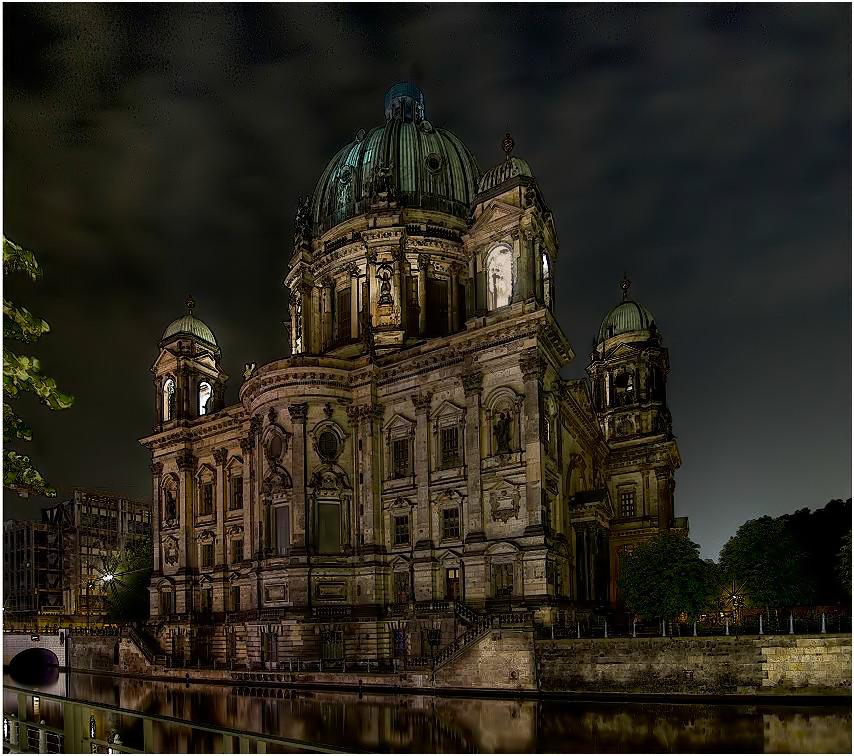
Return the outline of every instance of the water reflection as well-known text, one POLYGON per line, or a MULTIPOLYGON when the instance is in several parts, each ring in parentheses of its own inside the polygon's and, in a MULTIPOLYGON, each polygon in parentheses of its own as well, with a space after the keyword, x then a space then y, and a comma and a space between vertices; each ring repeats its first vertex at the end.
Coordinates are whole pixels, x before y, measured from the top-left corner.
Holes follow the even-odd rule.
MULTIPOLYGON (((367 751, 439 753, 491 752, 496 753, 545 752, 603 753, 609 752, 851 752, 851 707, 739 706, 688 704, 649 704, 456 698, 410 695, 381 695, 334 692, 190 685, 75 673, 41 689, 64 694, 66 685, 70 696, 148 713, 168 715, 192 721, 367 751)), ((156 725, 154 747, 161 752, 223 752, 222 737, 187 727, 156 725)), ((142 749, 142 722, 98 712, 95 723, 99 739, 117 731, 126 745, 142 749)), ((42 700, 40 716, 54 726, 63 724, 59 704, 42 700)), ((16 695, 4 691, 4 711, 16 711, 16 695)))

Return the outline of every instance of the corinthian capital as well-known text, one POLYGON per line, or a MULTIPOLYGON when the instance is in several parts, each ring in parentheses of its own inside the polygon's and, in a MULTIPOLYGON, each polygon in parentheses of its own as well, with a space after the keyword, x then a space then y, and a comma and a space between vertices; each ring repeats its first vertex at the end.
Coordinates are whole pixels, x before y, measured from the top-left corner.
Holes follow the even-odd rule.
POLYGON ((429 412, 432 399, 432 390, 411 395, 411 400, 415 408, 416 414, 425 414, 429 412))
POLYGON ((293 423, 305 423, 307 419, 307 415, 308 407, 307 403, 295 403, 289 405, 288 408, 290 418, 293 423))

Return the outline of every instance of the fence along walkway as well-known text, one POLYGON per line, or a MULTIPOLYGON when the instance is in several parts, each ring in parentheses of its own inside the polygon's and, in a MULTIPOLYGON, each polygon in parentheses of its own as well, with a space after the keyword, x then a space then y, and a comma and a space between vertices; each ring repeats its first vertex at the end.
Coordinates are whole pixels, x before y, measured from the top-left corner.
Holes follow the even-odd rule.
POLYGON ((218 734, 222 737, 222 753, 234 753, 235 737, 240 753, 266 753, 268 744, 297 750, 321 753, 357 753, 352 747, 338 747, 266 734, 255 733, 211 725, 164 715, 145 714, 115 706, 50 694, 5 684, 4 690, 16 693, 18 712, 28 712, 28 701, 36 694, 43 700, 59 701, 62 706, 63 728, 59 729, 40 722, 28 721, 4 710, 3 752, 20 753, 30 752, 81 753, 109 752, 118 753, 157 753, 154 740, 154 723, 218 734), (143 739, 142 750, 130 747, 117 740, 109 742, 90 735, 89 718, 96 711, 122 715, 142 721, 143 739))

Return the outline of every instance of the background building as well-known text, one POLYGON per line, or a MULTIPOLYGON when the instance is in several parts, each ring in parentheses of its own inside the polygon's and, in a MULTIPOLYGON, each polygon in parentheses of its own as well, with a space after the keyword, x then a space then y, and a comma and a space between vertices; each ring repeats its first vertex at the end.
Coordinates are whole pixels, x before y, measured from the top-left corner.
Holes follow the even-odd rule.
POLYGON ((649 309, 629 298, 629 281, 622 281, 623 299, 606 315, 593 346, 587 379, 567 381, 560 372, 575 354, 552 313, 559 246, 552 214, 529 165, 515 154, 509 133, 502 142, 503 160, 484 173, 456 135, 427 121, 423 93, 411 84, 398 84, 385 95, 385 123, 357 136, 334 156, 297 210, 293 251, 285 280, 290 302, 291 356, 259 367, 246 365, 238 404, 224 405, 225 376, 216 337, 188 303, 187 313, 166 327, 154 366, 155 431, 141 441, 151 451, 155 551, 151 594, 152 632, 166 654, 275 664, 297 656, 341 658, 427 652, 429 639, 443 644, 486 612, 527 610, 545 622, 615 603, 618 554, 666 528, 687 526, 674 520, 673 475, 681 463, 666 402, 668 354, 649 309))
POLYGON ((53 620, 72 623, 103 622, 105 614, 103 577, 122 550, 139 541, 151 537, 151 508, 149 504, 120 495, 76 488, 72 498, 42 510, 42 522, 7 521, 4 528, 4 594, 5 622, 43 623, 53 620))

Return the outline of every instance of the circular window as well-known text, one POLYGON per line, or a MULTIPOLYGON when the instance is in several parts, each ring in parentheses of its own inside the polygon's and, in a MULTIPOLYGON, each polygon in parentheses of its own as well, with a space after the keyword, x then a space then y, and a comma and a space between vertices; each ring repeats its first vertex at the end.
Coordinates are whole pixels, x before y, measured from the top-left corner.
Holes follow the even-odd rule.
POLYGON ((334 459, 338 454, 339 443, 338 438, 335 433, 330 430, 326 430, 321 433, 318 439, 318 450, 321 457, 325 459, 334 459))
POLYGON ((442 158, 436 153, 432 153, 426 157, 425 163, 428 170, 432 173, 437 173, 441 169, 442 165, 442 158))
POLYGON ((350 166, 345 166, 341 171, 339 175, 339 181, 343 184, 347 184, 351 181, 352 175, 352 171, 350 166))

